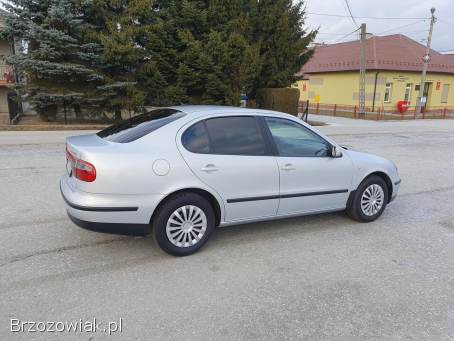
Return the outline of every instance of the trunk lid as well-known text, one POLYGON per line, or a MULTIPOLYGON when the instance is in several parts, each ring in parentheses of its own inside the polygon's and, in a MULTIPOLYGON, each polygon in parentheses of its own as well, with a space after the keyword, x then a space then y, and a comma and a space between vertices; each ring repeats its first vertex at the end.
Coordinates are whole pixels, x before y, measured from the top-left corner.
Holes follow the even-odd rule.
POLYGON ((65 177, 68 184, 72 189, 84 189, 86 185, 83 185, 83 182, 77 179, 74 174, 74 167, 75 159, 79 159, 90 162, 90 153, 98 151, 103 149, 109 146, 110 142, 104 140, 95 134, 85 134, 87 135, 74 136, 68 137, 66 141, 66 168, 65 177))

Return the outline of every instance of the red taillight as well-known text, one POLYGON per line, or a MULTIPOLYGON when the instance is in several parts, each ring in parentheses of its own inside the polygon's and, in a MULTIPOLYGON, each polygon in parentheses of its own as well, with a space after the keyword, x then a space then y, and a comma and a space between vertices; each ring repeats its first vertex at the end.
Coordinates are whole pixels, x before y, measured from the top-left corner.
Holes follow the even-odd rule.
POLYGON ((79 180, 87 182, 91 182, 95 181, 96 177, 96 170, 93 164, 77 158, 66 148, 66 156, 71 168, 73 175, 79 180))
POLYGON ((93 182, 96 178, 96 170, 94 166, 92 164, 82 160, 78 159, 77 159, 75 167, 75 177, 80 180, 87 182, 93 182))

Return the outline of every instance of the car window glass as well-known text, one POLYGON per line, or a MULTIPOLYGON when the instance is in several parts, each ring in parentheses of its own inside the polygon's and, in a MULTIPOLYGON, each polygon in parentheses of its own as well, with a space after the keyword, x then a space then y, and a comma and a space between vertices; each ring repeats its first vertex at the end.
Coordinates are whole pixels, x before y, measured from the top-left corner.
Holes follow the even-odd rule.
POLYGON ((241 116, 234 116, 230 117, 223 117, 210 119, 206 120, 206 124, 212 148, 212 153, 227 155, 265 155, 266 151, 265 142, 258 124, 255 117, 241 116))
POLYGON ((313 132, 298 123, 284 119, 270 117, 266 117, 265 120, 271 132, 280 156, 299 157, 324 157, 328 156, 329 144, 322 138, 313 132))
POLYGON ((190 151, 194 153, 210 153, 210 148, 208 136, 205 127, 204 122, 199 122, 189 128, 183 133, 182 138, 182 143, 185 148, 190 151))
POLYGON ((103 130, 97 133, 98 136, 108 141, 120 143, 127 143, 138 139, 182 117, 186 115, 183 112, 172 109, 156 109, 143 114, 138 115, 110 126, 103 130))

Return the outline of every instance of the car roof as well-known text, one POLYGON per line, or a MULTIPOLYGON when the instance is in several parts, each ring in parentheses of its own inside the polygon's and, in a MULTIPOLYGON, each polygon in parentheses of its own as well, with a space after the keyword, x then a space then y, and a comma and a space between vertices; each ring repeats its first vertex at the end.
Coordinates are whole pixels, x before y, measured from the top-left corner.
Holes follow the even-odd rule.
POLYGON ((269 114, 280 115, 284 117, 293 116, 288 114, 271 110, 258 109, 252 108, 243 108, 231 106, 211 105, 183 105, 179 106, 173 106, 169 108, 173 109, 178 110, 183 112, 194 117, 203 115, 209 113, 221 114, 230 115, 249 114, 260 115, 269 114))

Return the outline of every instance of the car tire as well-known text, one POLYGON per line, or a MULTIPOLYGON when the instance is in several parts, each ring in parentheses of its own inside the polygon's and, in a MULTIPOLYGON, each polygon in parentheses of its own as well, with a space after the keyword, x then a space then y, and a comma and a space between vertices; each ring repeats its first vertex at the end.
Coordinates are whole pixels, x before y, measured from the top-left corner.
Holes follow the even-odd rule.
POLYGON ((215 220, 214 211, 210 203, 203 197, 194 193, 187 192, 178 194, 166 201, 158 210, 152 220, 152 233, 155 240, 162 250, 174 256, 186 256, 194 253, 200 249, 208 240, 215 227, 215 220))
POLYGON ((373 175, 368 177, 359 185, 349 206, 346 211, 349 216, 353 219, 362 222, 370 222, 376 220, 383 212, 388 202, 388 188, 386 183, 381 177, 373 175))

